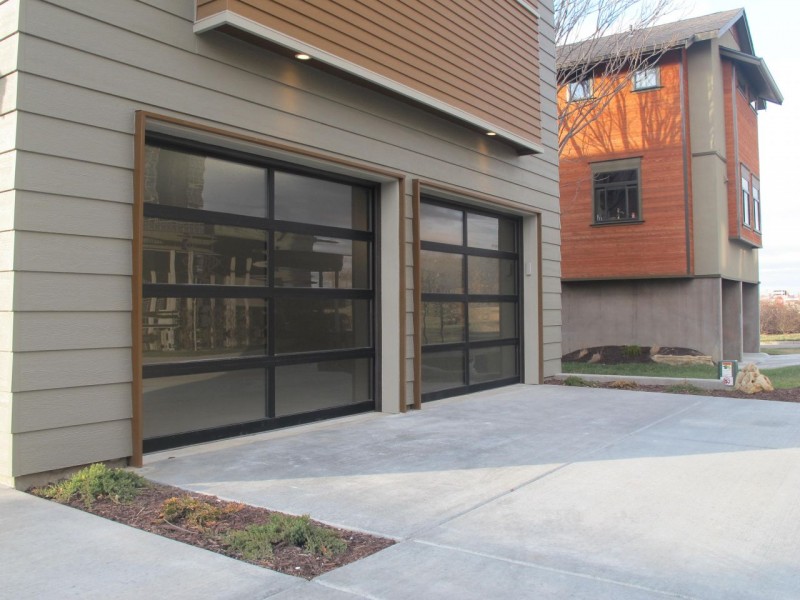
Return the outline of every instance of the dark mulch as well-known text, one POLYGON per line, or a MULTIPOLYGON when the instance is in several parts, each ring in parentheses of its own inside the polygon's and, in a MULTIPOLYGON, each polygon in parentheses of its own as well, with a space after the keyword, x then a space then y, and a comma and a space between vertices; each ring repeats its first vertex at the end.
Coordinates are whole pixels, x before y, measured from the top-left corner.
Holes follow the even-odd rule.
POLYGON ((340 555, 329 557, 311 554, 300 548, 288 545, 275 546, 272 560, 262 562, 248 561, 224 545, 219 538, 230 529, 243 529, 251 525, 265 523, 274 511, 242 504, 223 501, 218 498, 153 483, 151 488, 144 489, 134 501, 128 504, 117 504, 106 498, 96 500, 88 510, 80 499, 69 502, 72 507, 149 532, 287 574, 310 579, 329 571, 363 558, 393 545, 395 541, 358 532, 337 529, 315 522, 319 526, 339 532, 348 545, 347 550, 340 555), (203 531, 185 524, 175 525, 166 522, 160 515, 163 502, 168 499, 188 495, 221 508, 234 506, 235 510, 226 513, 212 526, 203 531))
MULTIPOLYGON (((770 392, 761 392, 753 394, 749 394, 731 389, 727 390, 703 390, 696 394, 707 396, 779 401, 800 403, 800 387, 790 389, 777 389, 770 392)), ((627 381, 624 389, 637 391, 691 394, 691 392, 676 391, 669 386, 651 385, 640 385, 627 381)), ((592 382, 592 387, 614 389, 621 389, 612 382, 607 383, 601 382, 592 382)), ((563 385, 563 381, 554 378, 550 378, 544 382, 553 385, 563 385)), ((626 381, 625 375, 619 375, 619 381, 626 381)))
MULTIPOLYGON (((635 353, 636 346, 598 346, 572 352, 563 356, 561 361, 587 363, 598 353, 602 358, 602 364, 647 363, 652 362, 650 357, 651 347, 647 346, 638 347, 639 353, 635 353)), ((702 353, 694 349, 678 347, 659 347, 657 354, 675 356, 701 356, 702 353)))

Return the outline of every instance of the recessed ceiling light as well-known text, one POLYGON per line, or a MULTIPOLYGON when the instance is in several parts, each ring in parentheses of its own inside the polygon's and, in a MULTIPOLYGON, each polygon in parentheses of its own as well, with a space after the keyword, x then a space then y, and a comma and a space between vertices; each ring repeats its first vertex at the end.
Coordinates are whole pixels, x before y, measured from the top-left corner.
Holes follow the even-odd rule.
POLYGON ((311 56, 307 54, 303 53, 297 53, 299 54, 295 54, 295 58, 299 60, 310 60, 311 56))
POLYGON ((497 135, 496 132, 492 131, 489 131, 485 133, 487 134, 485 135, 490 136, 495 136, 497 135))

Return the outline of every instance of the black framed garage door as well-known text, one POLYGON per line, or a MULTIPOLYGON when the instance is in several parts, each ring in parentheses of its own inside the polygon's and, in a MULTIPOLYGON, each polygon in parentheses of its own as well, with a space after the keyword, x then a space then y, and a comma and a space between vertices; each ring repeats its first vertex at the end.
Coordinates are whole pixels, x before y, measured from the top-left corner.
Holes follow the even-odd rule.
POLYGON ((422 333, 422 401, 431 400, 520 382, 521 362, 521 285, 519 272, 520 219, 423 197, 420 206, 422 333))
POLYGON ((375 187, 369 183, 312 172, 223 149, 191 145, 168 137, 148 136, 145 155, 142 295, 143 425, 145 452, 375 409, 375 187))

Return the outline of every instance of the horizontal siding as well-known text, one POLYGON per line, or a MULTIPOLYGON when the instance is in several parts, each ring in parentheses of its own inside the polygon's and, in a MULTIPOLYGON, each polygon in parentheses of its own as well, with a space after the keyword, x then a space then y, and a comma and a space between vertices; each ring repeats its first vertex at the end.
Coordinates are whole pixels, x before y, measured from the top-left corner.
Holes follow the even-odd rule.
POLYGON ((106 238, 21 231, 16 231, 14 268, 18 271, 36 271, 56 273, 105 274, 114 275, 131 275, 131 241, 106 238))
POLYGON ((0 271, 0 311, 11 311, 13 308, 13 286, 15 279, 13 272, 4 272, 0 271))
POLYGON ((5 152, 7 153, 0 154, 0 192, 5 192, 14 189, 16 177, 17 151, 5 152))
POLYGON ((129 348, 119 349, 104 349, 31 352, 14 353, 13 378, 12 392, 52 389, 116 383, 129 383, 131 379, 131 353, 129 348))
POLYGON ((129 312, 51 312, 19 312, 15 313, 14 332, 14 351, 21 352, 55 350, 118 348, 129 348, 131 344, 131 326, 129 312))
POLYGON ((0 40, 4 39, 12 35, 18 30, 19 22, 19 8, 20 0, 8 0, 0 4, 0 40))
POLYGON ((14 191, 5 191, 0 193, 0 232, 8 231, 14 229, 15 207, 15 201, 16 195, 14 191))
POLYGON ((5 352, 9 352, 13 350, 13 333, 14 313, 7 311, 0 311, 0 351, 5 352))
MULTIPOLYGON (((126 204, 51 194, 21 191, 17 193, 18 201, 13 215, 15 228, 19 230, 45 233, 68 234, 79 236, 94 236, 100 238, 132 239, 131 206, 126 204), (58 215, 58 220, 51 217, 55 211, 58 215)), ((0 224, 2 224, 3 199, 0 195, 0 224)))
MULTIPOLYGON (((16 310, 53 312, 54 311, 131 311, 131 280, 130 276, 96 275, 60 273, 17 272, 13 278, 14 298, 16 310)), ((10 282, 5 283, 10 286, 10 282)))
POLYGON ((13 476, 19 476, 129 456, 131 451, 131 431, 129 419, 24 433, 13 435, 14 452, 13 457, 13 476))
POLYGON ((12 353, 7 351, 0 351, 0 393, 4 393, 11 392, 12 382, 13 377, 12 370, 13 364, 12 353))
POLYGON ((10 425, 12 433, 20 433, 86 424, 129 419, 131 415, 131 386, 127 384, 114 384, 24 392, 14 393, 14 402, 15 408, 12 421, 10 425))
POLYGON ((4 153, 15 149, 17 141, 16 137, 18 113, 15 111, 1 115, 0 118, 0 153, 4 153))
POLYGON ((0 40, 0 73, 6 75, 17 70, 19 55, 19 34, 15 33, 0 40))
MULTIPOLYGON (((224 7, 230 11, 428 95, 534 141, 538 141, 539 133, 536 19, 515 3, 496 1, 490 3, 465 0, 449 3, 432 3, 419 0, 406 0, 400 9, 392 3, 372 3, 312 2, 301 5, 281 0, 230 0, 224 7)), ((198 19, 219 11, 221 5, 207 4, 198 8, 198 19)))

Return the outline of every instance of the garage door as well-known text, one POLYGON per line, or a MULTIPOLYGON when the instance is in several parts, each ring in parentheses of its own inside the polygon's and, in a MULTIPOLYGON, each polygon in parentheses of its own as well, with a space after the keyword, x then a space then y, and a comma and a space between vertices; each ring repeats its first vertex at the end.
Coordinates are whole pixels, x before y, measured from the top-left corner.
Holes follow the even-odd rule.
POLYGON ((519 267, 520 219, 423 197, 420 208, 422 315, 422 401, 430 400, 520 382, 521 347, 520 340, 521 303, 519 267))
POLYGON ((146 148, 142 269, 143 434, 145 452, 375 409, 374 291, 374 187, 366 183, 298 169, 248 155, 188 145, 169 138, 150 137, 146 148))

